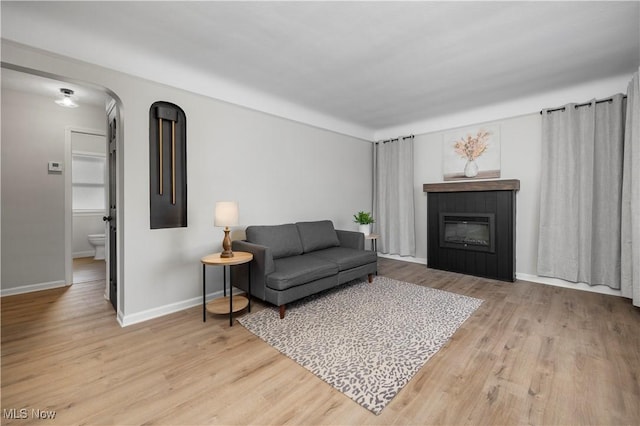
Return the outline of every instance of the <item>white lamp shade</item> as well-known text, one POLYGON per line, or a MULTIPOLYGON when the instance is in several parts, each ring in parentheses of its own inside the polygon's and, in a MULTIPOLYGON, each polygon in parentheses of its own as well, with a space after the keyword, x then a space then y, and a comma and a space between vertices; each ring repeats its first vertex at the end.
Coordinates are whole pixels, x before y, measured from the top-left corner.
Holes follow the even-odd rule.
POLYGON ((236 226, 238 225, 239 217, 238 203, 234 201, 224 201, 222 202, 216 202, 215 209, 215 214, 214 225, 218 227, 236 226))

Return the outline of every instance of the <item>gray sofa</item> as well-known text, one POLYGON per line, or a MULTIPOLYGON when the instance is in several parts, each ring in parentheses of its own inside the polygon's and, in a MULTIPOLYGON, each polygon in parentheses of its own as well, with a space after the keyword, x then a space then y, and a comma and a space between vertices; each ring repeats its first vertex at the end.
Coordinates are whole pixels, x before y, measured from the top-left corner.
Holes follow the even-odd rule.
POLYGON ((367 275, 370 283, 373 279, 373 274, 377 273, 377 253, 364 249, 364 235, 358 232, 335 230, 332 222, 327 220, 268 226, 249 226, 246 230, 246 240, 237 240, 232 243, 232 250, 249 252, 254 255, 254 260, 249 264, 235 266, 231 268, 231 278, 235 287, 248 291, 248 268, 251 267, 251 295, 280 307, 280 318, 284 318, 286 304, 367 275))

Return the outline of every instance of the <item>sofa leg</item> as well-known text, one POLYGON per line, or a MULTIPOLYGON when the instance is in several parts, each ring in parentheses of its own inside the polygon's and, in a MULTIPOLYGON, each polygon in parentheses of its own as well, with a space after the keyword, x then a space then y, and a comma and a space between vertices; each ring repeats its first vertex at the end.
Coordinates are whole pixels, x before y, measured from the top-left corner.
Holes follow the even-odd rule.
POLYGON ((368 281, 369 283, 373 283, 373 274, 368 274, 368 281))
POLYGON ((285 306, 284 304, 279 306, 279 311, 280 319, 284 319, 285 315, 286 304, 285 306))

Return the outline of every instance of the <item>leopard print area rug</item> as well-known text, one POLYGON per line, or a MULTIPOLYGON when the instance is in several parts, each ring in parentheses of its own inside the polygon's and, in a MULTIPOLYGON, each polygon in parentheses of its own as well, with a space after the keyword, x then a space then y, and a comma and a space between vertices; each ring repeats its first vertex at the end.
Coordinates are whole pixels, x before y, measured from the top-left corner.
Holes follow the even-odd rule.
POLYGON ((463 322, 482 304, 482 300, 378 276, 371 285, 365 281, 355 281, 288 305, 285 318, 280 320, 277 307, 269 307, 241 318, 239 322, 251 332, 356 402, 377 415, 409 381, 415 374, 449 339, 463 322))

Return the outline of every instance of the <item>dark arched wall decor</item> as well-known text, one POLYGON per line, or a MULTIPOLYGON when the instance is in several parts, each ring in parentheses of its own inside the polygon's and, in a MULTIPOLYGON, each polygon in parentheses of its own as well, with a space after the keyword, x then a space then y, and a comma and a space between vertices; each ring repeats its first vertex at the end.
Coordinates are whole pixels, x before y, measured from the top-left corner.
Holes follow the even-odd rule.
POLYGON ((176 105, 168 102, 159 101, 152 104, 149 111, 149 157, 150 183, 150 229, 182 227, 187 227, 187 171, 186 162, 186 116, 183 110, 176 105))

